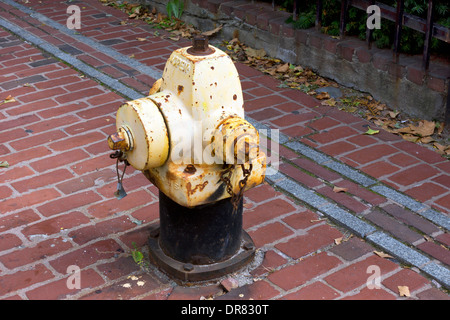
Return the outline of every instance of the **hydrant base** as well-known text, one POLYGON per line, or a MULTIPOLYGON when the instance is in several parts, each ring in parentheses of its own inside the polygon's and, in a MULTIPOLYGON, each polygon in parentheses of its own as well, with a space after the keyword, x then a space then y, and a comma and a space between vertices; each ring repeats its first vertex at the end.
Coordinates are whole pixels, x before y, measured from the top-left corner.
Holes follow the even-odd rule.
POLYGON ((255 246, 250 236, 242 229, 242 235, 241 248, 232 256, 228 259, 220 262, 209 264, 191 264, 175 260, 164 253, 159 244, 159 226, 152 230, 151 235, 148 241, 149 249, 149 257, 151 262, 161 270, 171 277, 175 278, 184 282, 193 282, 213 280, 237 271, 241 269, 251 262, 255 254, 255 246))

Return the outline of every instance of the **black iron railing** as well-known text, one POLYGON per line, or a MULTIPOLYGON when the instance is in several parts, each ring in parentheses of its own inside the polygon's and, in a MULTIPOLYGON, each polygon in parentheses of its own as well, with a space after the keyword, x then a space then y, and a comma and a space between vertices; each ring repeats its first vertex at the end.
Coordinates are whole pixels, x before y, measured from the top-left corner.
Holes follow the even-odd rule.
MULTIPOLYGON (((395 22, 395 37, 393 47, 393 60, 398 63, 399 55, 400 40, 403 27, 407 27, 425 34, 425 38, 423 51, 422 68, 426 71, 429 67, 431 40, 433 37, 450 44, 450 32, 449 28, 433 23, 433 0, 428 0, 427 19, 421 18, 408 13, 404 12, 404 0, 398 0, 396 8, 378 2, 374 0, 341 0, 340 24, 339 26, 341 39, 345 37, 345 32, 348 19, 348 13, 350 6, 366 11, 368 6, 372 5, 376 5, 380 8, 381 18, 395 22)), ((320 29, 322 22, 323 0, 317 0, 316 20, 315 21, 316 28, 320 29)), ((366 41, 370 49, 372 42, 372 35, 373 29, 366 28, 366 41)), ((300 0, 294 0, 293 13, 293 21, 297 19, 300 0)), ((274 9, 276 1, 272 0, 272 5, 274 9)))

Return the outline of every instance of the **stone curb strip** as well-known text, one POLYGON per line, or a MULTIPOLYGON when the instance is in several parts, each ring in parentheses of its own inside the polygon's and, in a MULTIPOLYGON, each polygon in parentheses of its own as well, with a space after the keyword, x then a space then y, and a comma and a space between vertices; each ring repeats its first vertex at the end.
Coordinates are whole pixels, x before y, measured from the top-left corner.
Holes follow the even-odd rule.
MULTIPOLYGON (((391 236, 377 229, 369 223, 334 204, 318 194, 270 167, 268 167, 266 179, 273 186, 280 189, 313 208, 337 223, 384 250, 401 261, 416 267, 427 274, 446 287, 450 289, 450 270, 438 264, 419 252, 405 245, 391 236)), ((308 158, 325 167, 337 172, 341 175, 393 201, 402 205, 448 231, 450 230, 450 218, 435 210, 413 199, 346 165, 298 141, 290 141, 289 137, 283 134, 279 134, 278 143, 308 158)), ((141 93, 108 76, 58 48, 17 26, 5 20, 0 17, 0 26, 6 29, 98 81, 128 99, 137 99, 143 97, 141 93)), ((157 80, 162 76, 160 71, 130 58, 110 48, 88 38, 77 34, 58 23, 22 5, 10 0, 4 0, 4 2, 28 14, 38 20, 88 45, 95 47, 104 53, 136 69, 141 70, 157 80)), ((265 125, 247 116, 247 120, 259 130, 266 130, 270 139, 271 129, 265 125)))

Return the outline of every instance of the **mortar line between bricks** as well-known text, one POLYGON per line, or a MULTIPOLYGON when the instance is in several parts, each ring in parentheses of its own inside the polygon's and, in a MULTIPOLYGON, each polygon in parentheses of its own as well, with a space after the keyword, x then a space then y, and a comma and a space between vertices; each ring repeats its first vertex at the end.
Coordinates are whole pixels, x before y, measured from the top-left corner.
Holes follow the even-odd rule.
MULTIPOLYGON (((380 240, 384 240, 391 244, 400 242, 378 230, 345 210, 330 202, 313 191, 301 186, 278 171, 276 175, 283 178, 274 185, 320 211, 328 217, 381 247, 391 250, 391 254, 403 260, 408 262, 397 249, 402 246, 396 246, 392 249, 380 240), (293 193, 290 187, 297 187, 297 194, 293 193)), ((386 195, 402 194, 389 187, 380 186, 378 181, 372 179, 349 166, 338 161, 298 141, 290 141, 288 136, 281 133, 280 138, 280 144, 299 153, 321 165, 329 168, 337 172, 342 176, 359 183, 375 192, 382 187, 386 198, 391 199, 386 195)), ((107 86, 132 99, 134 95, 142 97, 143 95, 119 83, 114 79, 99 72, 85 63, 63 52, 58 48, 10 23, 0 18, 0 25, 60 59, 77 68, 91 77, 101 81, 107 86)), ((439 281, 448 284, 448 269, 426 259, 428 262, 420 264, 419 268, 439 281)), ((402 204, 414 211, 418 210, 431 216, 435 216, 440 213, 432 209, 428 209, 422 204, 406 196, 402 195, 405 200, 402 204), (422 206, 409 206, 406 204, 415 202, 422 206)), ((81 41, 89 40, 98 49, 101 44, 83 36, 72 34, 59 24, 37 13, 48 25, 52 22, 62 28, 66 34, 81 41)), ((270 128, 248 117, 248 120, 258 128, 265 128, 270 132, 270 128)), ((142 71, 142 67, 150 68, 139 62, 126 57, 128 61, 138 66, 142 71)), ((125 57, 112 48, 104 47, 113 55, 125 57)), ((14 2, 14 7, 22 6, 14 2)), ((424 255, 417 253, 419 257, 424 255)), ((35 12, 27 8, 31 12, 35 12)), ((10 0, 5 0, 10 3, 10 0)))
POLYGON ((292 180, 282 173, 276 172, 277 180, 270 180, 271 184, 312 207, 340 225, 345 227, 376 246, 380 247, 387 252, 400 260, 416 267, 446 287, 450 289, 450 270, 444 266, 438 264, 422 254, 420 250, 413 249, 393 237, 365 222, 363 218, 359 218, 336 205, 319 196, 313 191, 302 186, 297 182, 292 180))
POLYGON ((137 61, 132 59, 127 56, 120 53, 113 49, 87 37, 76 33, 76 31, 72 30, 45 16, 29 8, 17 3, 12 0, 2 0, 7 4, 12 6, 30 15, 30 17, 34 18, 43 23, 77 40, 94 48, 103 53, 108 55, 116 60, 128 65, 155 79, 161 78, 162 74, 158 69, 142 64, 137 61))
POLYGON ((94 79, 96 79, 101 82, 101 84, 118 92, 122 95, 130 99, 138 99, 144 97, 144 95, 127 86, 126 86, 116 79, 114 79, 102 73, 69 54, 65 53, 55 46, 35 36, 14 24, 7 21, 0 17, 0 26, 12 33, 36 46, 42 50, 49 53, 87 75, 94 79))
MULTIPOLYGON (((280 137, 279 144, 290 149, 315 162, 320 165, 331 169, 343 177, 351 180, 373 191, 382 195, 386 198, 402 205, 403 205, 415 213, 431 221, 435 224, 447 230, 450 230, 450 218, 438 211, 390 187, 385 185, 380 181, 361 173, 357 170, 337 160, 314 149, 299 141, 292 140, 290 141, 288 136, 284 135, 283 133, 279 133, 280 137)), ((259 130, 263 129, 270 133, 270 128, 247 116, 246 119, 259 130)), ((270 139, 272 137, 266 136, 270 139)))
MULTIPOLYGON (((319 164, 333 170, 342 176, 356 182, 373 191, 379 190, 378 186, 380 182, 339 161, 312 148, 301 142, 293 140, 291 141, 287 135, 279 132, 279 140, 281 145, 297 152, 319 164)), ((60 24, 12 0, 3 0, 8 4, 26 13, 44 23, 64 33, 69 36, 85 43, 111 56, 136 69, 157 79, 162 76, 161 72, 153 68, 143 64, 124 55, 87 37, 75 34, 75 32, 60 24)), ((112 88, 118 91, 129 98, 134 99, 128 91, 132 90, 125 86, 126 90, 119 90, 116 85, 120 85, 117 80, 110 77, 99 72, 85 63, 63 52, 58 48, 38 38, 37 42, 47 46, 51 50, 46 50, 85 73, 112 88), (76 62, 76 66, 72 61, 76 62)), ((399 202, 418 214, 448 230, 450 225, 450 219, 434 209, 428 208, 424 211, 425 207, 421 208, 422 212, 415 210, 416 206, 409 206, 405 204, 418 203, 416 200, 404 195, 389 187, 382 185, 382 189, 387 192, 380 193, 388 199, 398 202, 386 194, 400 194, 402 199, 407 201, 399 202)), ((258 129, 266 129, 269 133, 272 129, 246 115, 247 120, 251 123, 258 129)), ((137 99, 145 96, 134 91, 137 99)), ((17 31, 21 31, 21 29, 17 27, 17 31)), ((29 35, 33 39, 37 37, 29 35)), ((2 20, 0 17, 0 26, 2 20)))

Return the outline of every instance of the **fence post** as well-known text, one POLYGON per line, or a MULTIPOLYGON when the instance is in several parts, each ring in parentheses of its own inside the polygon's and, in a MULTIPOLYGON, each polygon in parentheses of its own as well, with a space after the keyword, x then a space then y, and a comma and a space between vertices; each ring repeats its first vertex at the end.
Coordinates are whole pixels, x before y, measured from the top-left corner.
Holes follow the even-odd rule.
MULTIPOLYGON (((366 40, 369 51, 370 50, 372 45, 372 38, 373 30, 374 29, 366 27, 366 40)), ((370 0, 370 4, 368 5, 375 5, 375 0, 370 0)), ((367 9, 366 10, 367 12, 367 9)))
POLYGON ((340 38, 343 39, 345 35, 345 30, 347 19, 348 4, 348 0, 341 0, 341 4, 340 23, 340 38))
POLYGON ((395 29, 394 50, 394 61, 398 64, 399 56, 400 42, 401 38, 401 34, 403 22, 404 2, 404 0, 398 0, 397 3, 397 11, 395 25, 395 29))
POLYGON ((321 30, 322 20, 322 15, 323 1, 321 0, 317 0, 316 17, 315 24, 316 30, 321 30))
POLYGON ((425 36, 424 47, 422 65, 422 67, 424 71, 428 70, 429 65, 430 53, 431 41, 433 34, 433 2, 434 1, 430 0, 428 2, 428 6, 427 19, 425 36))

